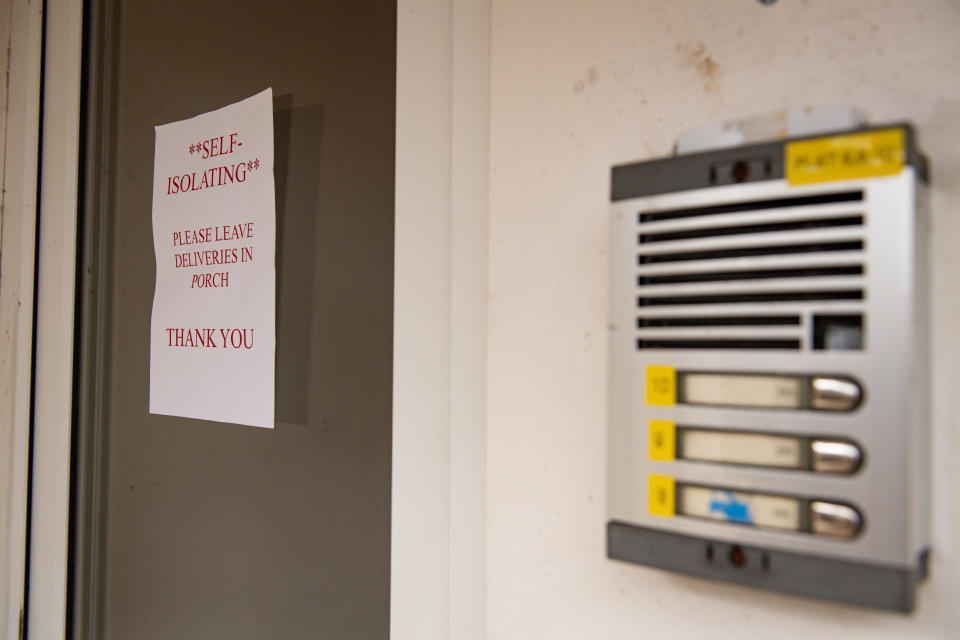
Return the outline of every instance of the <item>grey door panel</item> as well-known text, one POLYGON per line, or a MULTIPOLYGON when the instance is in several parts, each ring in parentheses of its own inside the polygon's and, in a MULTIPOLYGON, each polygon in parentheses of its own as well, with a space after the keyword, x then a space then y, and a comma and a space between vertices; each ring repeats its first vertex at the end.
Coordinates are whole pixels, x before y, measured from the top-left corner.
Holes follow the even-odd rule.
POLYGON ((205 1, 168 0, 164 2, 93 3, 89 11, 82 262, 78 402, 76 441, 71 633, 74 637, 137 638, 385 638, 389 632, 389 589, 395 73, 396 6, 392 3, 205 1), (276 429, 270 430, 148 414, 149 328, 155 275, 151 215, 154 126, 200 114, 254 94, 269 85, 275 94, 275 167, 277 202, 277 316, 276 429))

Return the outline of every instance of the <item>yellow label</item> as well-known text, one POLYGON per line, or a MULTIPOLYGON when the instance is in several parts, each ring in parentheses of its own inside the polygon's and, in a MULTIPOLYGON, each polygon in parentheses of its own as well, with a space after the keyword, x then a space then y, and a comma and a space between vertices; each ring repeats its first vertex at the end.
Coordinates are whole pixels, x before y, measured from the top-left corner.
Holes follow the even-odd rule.
POLYGON ((673 406, 676 401, 676 373, 673 367, 651 365, 646 367, 646 401, 648 405, 667 406, 673 406))
POLYGON ((905 153, 904 131, 900 129, 885 129, 874 131, 792 142, 786 145, 785 172, 789 185, 799 185, 831 181, 899 174, 903 166, 905 153))
POLYGON ((652 474, 649 477, 649 514, 654 515, 668 517, 672 517, 675 512, 675 482, 674 478, 667 476, 652 474))
POLYGON ((665 461, 672 461, 675 457, 675 426, 673 422, 658 420, 651 420, 649 424, 649 455, 652 460, 665 461))

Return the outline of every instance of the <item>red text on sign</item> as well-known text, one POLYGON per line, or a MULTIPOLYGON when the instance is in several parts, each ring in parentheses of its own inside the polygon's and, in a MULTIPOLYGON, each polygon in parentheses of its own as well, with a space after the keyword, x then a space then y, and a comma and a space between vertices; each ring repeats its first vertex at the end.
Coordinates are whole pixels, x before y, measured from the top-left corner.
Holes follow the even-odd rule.
POLYGON ((192 274, 191 288, 220 288, 229 286, 229 272, 218 273, 192 274))
POLYGON ((203 348, 217 348, 252 349, 254 328, 222 328, 218 329, 202 328, 167 328, 168 342, 168 347, 203 348))
POLYGON ((237 137, 238 133, 230 133, 228 141, 225 142, 225 136, 214 137, 203 141, 201 144, 202 154, 202 159, 233 153, 238 144, 237 137))

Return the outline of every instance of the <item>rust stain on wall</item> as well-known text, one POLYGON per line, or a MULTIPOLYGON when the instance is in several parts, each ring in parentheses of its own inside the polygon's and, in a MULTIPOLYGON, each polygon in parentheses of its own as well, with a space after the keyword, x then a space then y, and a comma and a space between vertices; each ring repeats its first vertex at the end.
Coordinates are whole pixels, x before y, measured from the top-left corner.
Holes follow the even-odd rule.
POLYGON ((683 43, 676 43, 675 48, 681 59, 681 65, 697 72, 702 81, 704 91, 713 91, 721 71, 719 63, 709 54, 702 41, 695 44, 683 43))
POLYGON ((588 87, 595 85, 599 78, 599 74, 595 67, 591 66, 588 70, 584 78, 578 80, 574 83, 573 90, 574 94, 581 94, 588 87))

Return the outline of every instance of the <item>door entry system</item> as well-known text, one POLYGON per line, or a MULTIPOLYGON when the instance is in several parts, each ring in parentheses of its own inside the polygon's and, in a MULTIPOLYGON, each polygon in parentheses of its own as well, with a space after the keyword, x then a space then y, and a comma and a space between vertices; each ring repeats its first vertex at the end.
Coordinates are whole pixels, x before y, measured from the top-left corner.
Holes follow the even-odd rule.
POLYGON ((611 175, 608 484, 608 557, 658 568, 797 594, 904 611, 913 609, 915 585, 925 576, 928 539, 928 428, 924 188, 927 171, 910 125, 897 124, 752 143, 614 167, 611 175))

